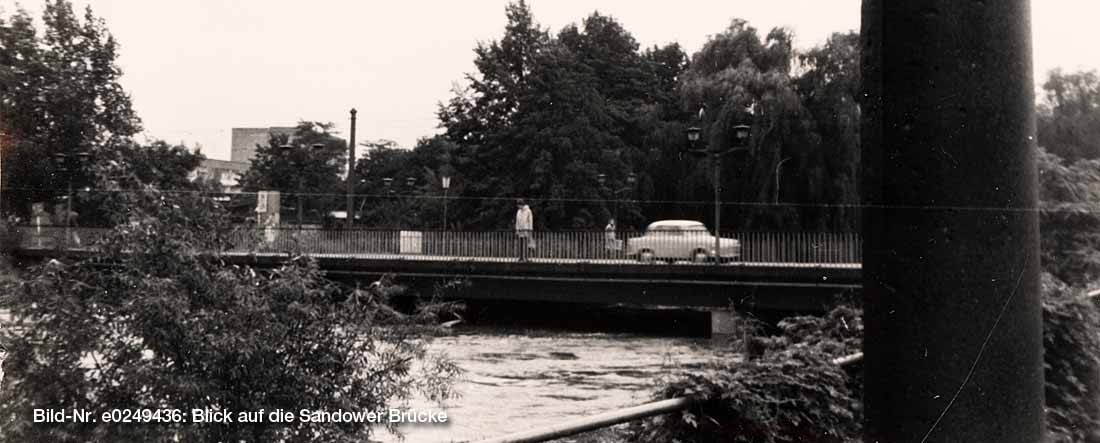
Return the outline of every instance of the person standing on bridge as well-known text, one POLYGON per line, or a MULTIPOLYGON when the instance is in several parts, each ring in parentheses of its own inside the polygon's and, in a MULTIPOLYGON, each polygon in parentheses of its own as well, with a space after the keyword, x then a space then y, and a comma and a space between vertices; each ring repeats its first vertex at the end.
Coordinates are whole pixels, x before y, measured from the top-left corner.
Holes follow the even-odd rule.
POLYGON ((529 251, 535 248, 535 241, 533 235, 533 215, 531 209, 522 199, 517 199, 517 210, 515 224, 515 228, 519 246, 519 261, 523 262, 528 261, 529 251))
POLYGON ((617 226, 614 218, 611 218, 605 228, 605 248, 614 256, 618 251, 622 250, 622 242, 617 239, 617 226))

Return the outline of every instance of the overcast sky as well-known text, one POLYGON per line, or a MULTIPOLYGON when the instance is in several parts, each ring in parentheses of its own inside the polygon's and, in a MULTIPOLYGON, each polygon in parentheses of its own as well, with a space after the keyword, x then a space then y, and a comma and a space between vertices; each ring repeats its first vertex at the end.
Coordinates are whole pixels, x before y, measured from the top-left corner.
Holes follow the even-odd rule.
MULTIPOLYGON (((478 42, 498 39, 503 33, 507 0, 413 0, 391 1, 333 0, 293 1, 277 0, 73 0, 76 5, 90 4, 121 44, 119 63, 124 72, 123 83, 144 123, 146 137, 201 146, 210 158, 228 159, 231 127, 291 126, 300 120, 333 121, 343 136, 347 135, 349 108, 359 109, 357 140, 390 139, 410 148, 418 138, 437 133, 436 104, 450 97, 452 85, 474 70, 472 50, 478 42)), ((708 36, 724 29, 734 17, 743 18, 762 31, 781 25, 794 30, 799 48, 817 45, 833 32, 859 29, 860 0, 684 0, 665 2, 626 0, 529 0, 535 16, 541 25, 555 32, 597 10, 618 19, 644 47, 677 41, 690 53, 700 48, 708 36)), ((1032 0, 1037 73, 1057 67, 1100 69, 1100 28, 1093 23, 1100 14, 1100 0, 1032 0)), ((42 0, 23 0, 22 6, 38 17, 42 0)), ((0 12, 10 13, 17 4, 12 0, 0 0, 0 12)))

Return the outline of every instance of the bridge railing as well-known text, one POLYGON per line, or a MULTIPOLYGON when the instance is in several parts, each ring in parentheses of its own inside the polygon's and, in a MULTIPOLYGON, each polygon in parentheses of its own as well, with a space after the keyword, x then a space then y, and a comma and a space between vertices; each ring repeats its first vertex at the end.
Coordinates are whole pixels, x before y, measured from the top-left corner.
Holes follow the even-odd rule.
MULTIPOLYGON (((606 263, 663 262, 681 264, 711 262, 715 259, 714 237, 704 231, 661 233, 586 231, 535 231, 530 239, 518 237, 515 231, 415 231, 360 229, 325 229, 318 226, 285 226, 278 228, 242 228, 232 232, 229 252, 265 254, 302 253, 323 256, 373 257, 402 259, 495 261, 516 259, 525 248, 529 258, 541 262, 597 261, 606 263)), ((722 238, 721 260, 749 263, 843 264, 861 263, 861 239, 858 233, 836 232, 737 232, 722 238)), ((79 250, 91 248, 107 230, 100 228, 20 227, 17 233, 20 248, 27 250, 45 250, 58 249, 79 250)))

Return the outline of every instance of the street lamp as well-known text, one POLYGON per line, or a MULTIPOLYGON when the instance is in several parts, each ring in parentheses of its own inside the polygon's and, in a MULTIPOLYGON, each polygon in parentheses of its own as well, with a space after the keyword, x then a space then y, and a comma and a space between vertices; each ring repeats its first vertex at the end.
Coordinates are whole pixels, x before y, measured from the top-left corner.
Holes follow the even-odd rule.
POLYGON ((619 219, 619 209, 621 201, 620 193, 628 192, 633 190, 635 185, 637 181, 637 175, 631 171, 626 177, 626 182, 627 186, 623 188, 616 192, 616 200, 615 217, 617 222, 617 226, 623 225, 619 219))
POLYGON ((607 176, 602 173, 596 175, 599 190, 601 207, 605 208, 606 202, 606 198, 607 191, 606 186, 606 180, 607 176))
POLYGON ((57 166, 57 171, 66 175, 67 184, 66 201, 66 211, 64 215, 65 223, 65 243, 69 242, 71 238, 72 200, 72 191, 73 177, 83 164, 87 163, 91 155, 87 152, 78 152, 76 153, 59 153, 55 154, 54 159, 57 166))
POLYGON ((444 199, 443 222, 443 230, 446 231, 447 229, 448 199, 448 193, 451 181, 451 177, 446 175, 442 176, 442 188, 444 192, 444 199))
MULTIPOLYGON (((732 137, 732 146, 710 146, 699 149, 695 147, 701 137, 702 129, 696 126, 689 127, 685 131, 686 138, 691 146, 693 153, 706 155, 710 157, 712 164, 714 195, 714 260, 716 266, 721 264, 720 232, 721 210, 720 192, 721 174, 721 155, 748 150, 748 146, 751 139, 751 126, 740 124, 730 128, 732 137)), ((701 110, 699 114, 701 119, 705 113, 701 110)))
MULTIPOLYGON (((289 144, 285 144, 279 147, 283 156, 294 166, 300 170, 297 176, 297 192, 296 196, 297 212, 297 223, 300 230, 303 223, 303 198, 302 194, 304 190, 303 176, 302 172, 309 166, 312 153, 303 148, 298 148, 289 144)), ((325 145, 317 143, 312 145, 312 149, 313 153, 318 153, 325 149, 325 145)))
POLYGON ((701 134, 701 127, 693 126, 686 129, 686 134, 688 142, 689 141, 693 148, 700 138, 701 134))

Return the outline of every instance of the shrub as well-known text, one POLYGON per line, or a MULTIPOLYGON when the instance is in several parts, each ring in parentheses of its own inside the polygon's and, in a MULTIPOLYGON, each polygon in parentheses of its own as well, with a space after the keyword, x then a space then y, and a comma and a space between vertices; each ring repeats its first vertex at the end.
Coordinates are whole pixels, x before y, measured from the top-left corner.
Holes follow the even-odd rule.
POLYGON ((632 428, 632 441, 689 441, 703 443, 763 442, 768 443, 799 442, 840 442, 857 440, 861 427, 861 404, 858 392, 858 376, 855 380, 841 368, 831 363, 833 358, 858 352, 862 335, 862 324, 859 311, 848 299, 824 317, 796 317, 780 321, 781 336, 774 337, 753 337, 749 339, 760 344, 761 354, 755 358, 719 364, 671 383, 658 393, 659 398, 693 396, 701 400, 695 407, 682 413, 650 419, 632 428))
POLYGON ((1079 296, 1079 292, 1072 289, 1049 274, 1044 274, 1042 282, 1043 293, 1045 390, 1048 429, 1052 442, 1069 442, 1100 441, 1100 374, 1100 315, 1094 301, 1079 296))

